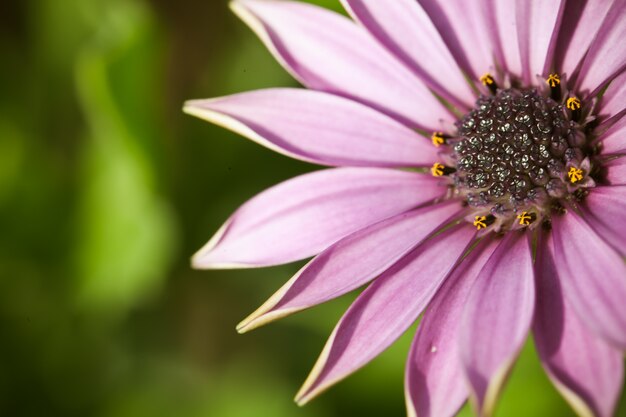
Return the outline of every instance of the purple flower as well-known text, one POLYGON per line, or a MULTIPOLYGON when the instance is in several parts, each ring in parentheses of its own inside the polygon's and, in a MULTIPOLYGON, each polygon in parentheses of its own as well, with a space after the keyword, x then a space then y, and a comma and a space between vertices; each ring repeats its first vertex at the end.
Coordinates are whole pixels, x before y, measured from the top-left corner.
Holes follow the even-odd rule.
POLYGON ((265 0, 242 0, 232 3, 233 10, 251 27, 284 67, 309 90, 288 88, 263 90, 214 99, 189 101, 184 111, 233 130, 269 148, 304 161, 335 167, 294 178, 263 192, 241 206, 193 260, 195 268, 259 267, 280 264, 316 256, 237 328, 241 333, 369 284, 340 320, 296 399, 301 404, 369 362, 391 344, 424 313, 408 357, 405 383, 409 416, 453 416, 469 396, 480 415, 490 416, 507 375, 531 329, 546 373, 573 408, 582 416, 612 416, 623 382, 623 352, 626 347, 626 162, 626 47, 626 3, 622 0, 525 1, 521 0, 342 0, 354 21, 305 3, 265 0))

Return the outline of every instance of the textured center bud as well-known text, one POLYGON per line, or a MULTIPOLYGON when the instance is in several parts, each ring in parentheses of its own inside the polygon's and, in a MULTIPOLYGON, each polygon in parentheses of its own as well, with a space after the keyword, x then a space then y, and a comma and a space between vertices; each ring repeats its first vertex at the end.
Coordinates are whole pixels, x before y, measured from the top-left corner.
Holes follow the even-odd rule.
POLYGON ((476 103, 476 107, 457 122, 457 135, 448 141, 447 162, 453 172, 449 176, 456 194, 462 198, 479 213, 499 222, 498 229, 521 217, 532 216, 532 222, 538 218, 549 218, 551 208, 559 199, 566 198, 577 190, 587 177, 590 165, 582 150, 586 143, 586 139, 577 122, 570 119, 564 105, 531 89, 526 90, 510 89, 500 90, 493 96, 481 96, 476 103))

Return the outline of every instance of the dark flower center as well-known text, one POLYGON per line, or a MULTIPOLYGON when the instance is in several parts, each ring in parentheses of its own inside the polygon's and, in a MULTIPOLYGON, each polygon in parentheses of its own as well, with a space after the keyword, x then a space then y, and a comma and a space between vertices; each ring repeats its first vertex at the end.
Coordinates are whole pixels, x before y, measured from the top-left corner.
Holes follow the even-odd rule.
POLYGON ((436 176, 448 176, 453 195, 464 199, 472 211, 471 220, 479 230, 493 225, 496 231, 529 226, 543 222, 548 224, 553 213, 561 210, 566 199, 581 199, 586 187, 593 186, 593 180, 588 176, 591 166, 587 154, 588 141, 578 120, 580 116, 580 103, 573 103, 571 98, 563 102, 554 94, 543 95, 536 89, 494 89, 491 96, 481 95, 474 108, 456 123, 457 131, 454 136, 445 136, 439 133, 433 134, 433 143, 443 145, 441 154, 442 162, 434 165, 431 173, 436 176))

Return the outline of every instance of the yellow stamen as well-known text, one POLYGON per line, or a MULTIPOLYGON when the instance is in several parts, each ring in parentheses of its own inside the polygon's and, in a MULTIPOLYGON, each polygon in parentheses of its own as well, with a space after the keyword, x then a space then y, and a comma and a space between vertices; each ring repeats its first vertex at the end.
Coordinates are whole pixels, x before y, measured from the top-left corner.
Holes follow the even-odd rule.
POLYGON ((568 97, 566 104, 567 108, 573 111, 581 108, 581 101, 576 97, 570 97, 569 99, 568 97))
POLYGON ((487 226, 486 220, 487 220, 486 216, 475 216, 475 221, 474 219, 473 225, 479 230, 486 228, 487 226))
POLYGON ((568 175, 570 182, 574 184, 581 181, 582 180, 584 176, 583 174, 583 170, 580 169, 575 167, 570 167, 568 173, 568 175))
POLYGON ((431 169, 432 176, 439 177, 444 175, 444 165, 443 165, 439 163, 434 163, 431 169))
POLYGON ((486 73, 480 77, 480 80, 483 85, 488 86, 494 84, 495 81, 493 77, 490 73, 486 73))
POLYGON ((437 148, 445 143, 445 139, 442 132, 434 132, 431 137, 432 142, 437 148))
POLYGON ((558 74, 554 73, 553 74, 549 74, 549 75, 546 81, 549 86, 554 88, 555 87, 560 84, 560 78, 558 74))
POLYGON ((517 219, 519 219, 519 224, 528 226, 529 225, 534 221, 536 217, 535 217, 534 213, 531 213, 524 211, 519 215, 518 214, 517 219))

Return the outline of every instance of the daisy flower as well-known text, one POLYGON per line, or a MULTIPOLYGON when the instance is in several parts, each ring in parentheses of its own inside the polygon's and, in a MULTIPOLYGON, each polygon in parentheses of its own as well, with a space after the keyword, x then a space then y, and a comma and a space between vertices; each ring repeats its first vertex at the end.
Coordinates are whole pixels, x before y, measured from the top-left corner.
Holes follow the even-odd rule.
POLYGON ((332 167, 290 179, 257 195, 238 209, 192 260, 196 268, 244 268, 276 265, 314 257, 292 278, 237 328, 241 333, 369 284, 340 319, 295 401, 302 404, 375 358, 422 316, 406 364, 405 390, 408 416, 453 416, 469 397, 478 415, 490 416, 512 365, 531 331, 544 369, 558 390, 580 416, 612 416, 622 385, 626 327, 626 155, 626 1, 610 0, 342 0, 351 19, 307 3, 273 0, 236 0, 231 8, 253 29, 277 59, 305 88, 276 88, 186 103, 185 112, 225 127, 292 158, 332 167))

